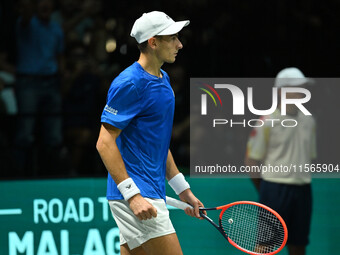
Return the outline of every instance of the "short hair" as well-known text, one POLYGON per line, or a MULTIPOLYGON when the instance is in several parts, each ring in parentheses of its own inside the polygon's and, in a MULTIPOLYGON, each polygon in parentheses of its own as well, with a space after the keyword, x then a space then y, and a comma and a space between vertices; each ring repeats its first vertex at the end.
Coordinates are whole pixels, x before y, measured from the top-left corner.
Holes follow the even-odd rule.
MULTIPOLYGON (((147 41, 137 44, 137 46, 140 51, 140 52, 145 53, 147 50, 148 44, 148 40, 145 40, 147 41)), ((161 36, 155 35, 157 36, 153 36, 159 40, 161 40, 164 38, 161 36)))
POLYGON ((137 44, 137 46, 141 53, 145 53, 147 51, 148 43, 148 39, 147 41, 137 44))

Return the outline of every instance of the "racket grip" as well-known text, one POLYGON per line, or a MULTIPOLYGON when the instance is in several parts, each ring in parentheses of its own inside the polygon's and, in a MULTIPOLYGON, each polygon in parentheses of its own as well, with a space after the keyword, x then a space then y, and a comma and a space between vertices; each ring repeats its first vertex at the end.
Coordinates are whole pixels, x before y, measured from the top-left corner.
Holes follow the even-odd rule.
POLYGON ((166 203, 171 206, 176 207, 176 208, 184 210, 189 207, 190 208, 194 208, 189 204, 184 202, 170 197, 166 196, 166 203))

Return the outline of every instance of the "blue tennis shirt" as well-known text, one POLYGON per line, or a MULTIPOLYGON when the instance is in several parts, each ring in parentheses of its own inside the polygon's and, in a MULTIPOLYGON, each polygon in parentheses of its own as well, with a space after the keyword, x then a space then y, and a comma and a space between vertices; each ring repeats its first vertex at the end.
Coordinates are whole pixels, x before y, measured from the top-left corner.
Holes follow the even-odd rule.
MULTIPOLYGON (((112 83, 107 96, 107 102, 102 114, 101 119, 101 123, 107 123, 122 130, 122 131, 116 142, 121 154, 127 171, 129 175, 134 181, 140 190, 143 197, 165 199, 165 183, 166 163, 172 130, 175 101, 174 95, 167 73, 162 70, 162 78, 154 76, 146 72, 137 61, 117 76, 112 83)), ((109 173, 107 187, 107 199, 112 200, 123 199, 121 194, 109 173)))

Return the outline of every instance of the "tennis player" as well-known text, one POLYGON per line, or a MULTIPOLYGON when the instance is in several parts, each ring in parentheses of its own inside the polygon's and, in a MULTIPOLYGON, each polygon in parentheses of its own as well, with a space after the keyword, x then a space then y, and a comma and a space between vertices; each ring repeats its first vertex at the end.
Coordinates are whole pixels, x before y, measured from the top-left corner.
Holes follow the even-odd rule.
MULTIPOLYGON (((253 130, 248 141, 245 164, 251 166, 258 166, 262 164, 266 166, 296 166, 310 164, 316 157, 316 142, 315 121, 313 117, 302 114, 295 105, 291 104, 287 106, 287 116, 282 116, 280 112, 279 108, 272 114, 263 118, 280 120, 279 123, 288 116, 298 122, 297 127, 283 127, 280 125, 271 126, 266 124, 253 130)), ((311 176, 309 172, 292 171, 279 172, 275 171, 267 171, 253 179, 255 186, 259 192, 260 202, 276 210, 283 218, 287 224, 289 235, 287 243, 288 249, 290 255, 304 255, 306 252, 306 246, 309 241, 309 237, 312 209, 311 182, 311 176)), ((305 77, 303 73, 295 67, 281 69, 276 78, 275 85, 279 90, 283 87, 303 87, 311 84, 313 81, 305 77)), ((286 98, 301 98, 301 93, 287 93, 286 98)))
POLYGON ((107 196, 113 216, 120 230, 121 255, 132 254, 159 254, 168 255, 183 254, 176 234, 169 217, 165 202, 165 178, 181 200, 193 205, 194 209, 187 208, 186 213, 191 216, 199 217, 199 206, 204 206, 192 193, 189 185, 177 168, 169 148, 172 130, 174 112, 175 98, 167 73, 160 68, 165 63, 174 63, 179 50, 183 48, 177 34, 181 29, 189 24, 189 20, 176 22, 163 12, 153 11, 142 15, 134 24, 130 35, 136 39, 140 53, 139 60, 127 68, 114 79, 108 92, 107 103, 103 111, 101 119, 102 124, 97 144, 97 149, 108 171, 107 196))

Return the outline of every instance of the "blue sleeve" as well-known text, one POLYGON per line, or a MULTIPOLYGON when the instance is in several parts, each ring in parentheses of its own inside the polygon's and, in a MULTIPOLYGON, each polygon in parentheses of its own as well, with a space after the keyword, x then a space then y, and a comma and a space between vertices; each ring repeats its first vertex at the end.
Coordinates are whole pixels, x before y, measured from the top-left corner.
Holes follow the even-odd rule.
POLYGON ((115 84, 113 83, 110 88, 107 99, 107 103, 103 111, 101 118, 101 122, 107 123, 120 129, 124 129, 130 122, 141 110, 141 100, 140 96, 137 91, 135 86, 131 83, 115 84))

